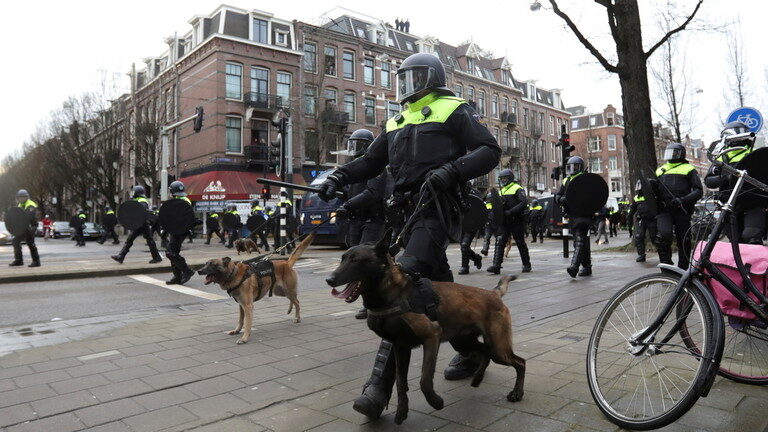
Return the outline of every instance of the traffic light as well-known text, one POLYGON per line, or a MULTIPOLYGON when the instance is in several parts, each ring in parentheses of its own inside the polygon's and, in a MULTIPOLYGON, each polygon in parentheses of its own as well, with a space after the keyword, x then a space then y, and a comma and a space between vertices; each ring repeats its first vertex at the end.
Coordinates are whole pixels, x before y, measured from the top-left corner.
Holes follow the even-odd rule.
POLYGON ((574 146, 570 143, 570 139, 569 134, 565 133, 563 133, 561 137, 561 142, 560 144, 562 147, 564 161, 565 160, 570 156, 571 152, 575 150, 575 146, 574 146))
POLYGON ((269 187, 263 187, 261 190, 261 199, 265 200, 269 200, 271 198, 270 189, 269 187))
POLYGON ((198 106, 197 108, 196 106, 196 118, 195 118, 193 126, 194 132, 199 133, 201 130, 203 125, 204 109, 202 106, 198 106))
POLYGON ((270 142, 268 153, 268 163, 270 168, 274 168, 279 166, 281 158, 282 135, 278 132, 276 139, 270 142))

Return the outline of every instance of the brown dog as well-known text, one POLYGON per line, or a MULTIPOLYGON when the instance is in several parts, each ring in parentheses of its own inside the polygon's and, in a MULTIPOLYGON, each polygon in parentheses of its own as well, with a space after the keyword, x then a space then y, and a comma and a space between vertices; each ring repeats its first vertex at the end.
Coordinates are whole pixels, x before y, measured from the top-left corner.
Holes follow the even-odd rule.
POLYGON ((243 344, 249 340, 253 319, 253 304, 269 293, 288 298, 290 302, 288 314, 295 308, 295 323, 300 322, 300 306, 298 298, 298 275, 292 267, 316 236, 313 232, 299 244, 287 260, 268 261, 273 264, 273 272, 261 273, 258 268, 254 270, 249 264, 233 261, 229 257, 209 260, 198 273, 205 276, 205 284, 218 283, 222 289, 227 291, 238 303, 239 317, 237 326, 234 330, 227 332, 231 336, 243 332, 243 336, 237 340, 237 344, 243 344))
POLYGON ((368 312, 368 327, 393 344, 396 363, 396 377, 398 400, 395 422, 400 425, 408 414, 407 375, 412 348, 423 345, 423 360, 420 387, 429 404, 436 409, 443 408, 443 399, 434 392, 433 381, 440 342, 449 341, 458 352, 477 354, 482 360, 474 374, 471 386, 479 386, 490 361, 516 368, 517 378, 514 389, 506 396, 510 402, 520 401, 523 396, 525 360, 514 354, 512 347, 511 313, 501 300, 514 276, 503 276, 494 289, 490 291, 451 282, 432 282, 432 288, 438 299, 434 321, 413 305, 425 304, 417 294, 419 290, 412 278, 402 271, 389 254, 388 233, 376 245, 366 244, 351 248, 343 254, 341 263, 325 281, 332 287, 348 284, 342 292, 332 289, 332 295, 351 303, 361 295, 368 312), (477 340, 481 335, 483 342, 477 340))
POLYGON ((262 253, 261 252, 257 245, 252 239, 248 238, 240 238, 235 241, 234 245, 238 255, 242 252, 247 252, 245 253, 251 254, 254 250, 258 254, 262 253))

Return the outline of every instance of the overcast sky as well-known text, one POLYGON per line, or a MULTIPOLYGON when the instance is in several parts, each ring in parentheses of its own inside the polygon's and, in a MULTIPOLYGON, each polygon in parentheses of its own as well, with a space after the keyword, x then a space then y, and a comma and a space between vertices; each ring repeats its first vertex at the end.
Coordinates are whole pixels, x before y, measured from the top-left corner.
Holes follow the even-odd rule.
MULTIPOLYGON (((165 49, 164 38, 177 32, 181 35, 189 30, 188 20, 195 14, 208 14, 222 2, 214 0, 158 1, 136 0, 117 4, 107 1, 57 1, 7 2, 2 9, 8 18, 0 28, 4 50, 4 65, 0 70, 0 157, 18 149, 50 111, 58 107, 67 96, 98 88, 104 76, 117 78, 125 88, 129 83, 126 75, 133 62, 140 63, 143 57, 160 55, 165 49)), ((582 104, 595 111, 609 104, 621 108, 618 78, 604 71, 550 10, 530 11, 530 0, 476 0, 462 3, 444 2, 450 8, 438 9, 439 2, 362 2, 358 0, 288 0, 277 3, 229 0, 229 5, 272 12, 278 17, 314 23, 326 11, 342 6, 394 23, 395 18, 409 18, 413 34, 434 36, 452 45, 470 39, 499 56, 507 56, 517 80, 536 79, 542 88, 562 88, 564 101, 569 106, 582 104)), ((702 92, 697 95, 697 127, 691 136, 709 139, 717 135, 720 118, 732 108, 722 101, 728 69, 725 59, 726 39, 721 33, 698 31, 685 34, 681 41, 688 74, 702 92)), ((765 45, 768 37, 765 21, 768 5, 763 0, 705 0, 699 15, 702 23, 721 24, 739 20, 751 92, 746 101, 768 115, 768 57, 765 45)), ((604 9, 590 0, 560 0, 561 5, 610 59, 614 59, 604 9)), ((660 7, 671 2, 681 10, 692 10, 695 0, 641 0, 644 46, 649 47, 659 36, 654 17, 660 7)))

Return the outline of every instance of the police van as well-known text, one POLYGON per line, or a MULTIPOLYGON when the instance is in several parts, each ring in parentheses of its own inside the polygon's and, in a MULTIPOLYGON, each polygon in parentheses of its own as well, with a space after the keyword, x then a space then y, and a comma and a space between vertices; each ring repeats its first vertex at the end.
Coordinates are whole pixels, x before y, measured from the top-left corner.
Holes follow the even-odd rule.
MULTIPOLYGON (((299 217, 299 235, 307 234, 316 228, 317 236, 313 243, 318 244, 336 245, 344 248, 348 247, 347 240, 348 228, 349 226, 348 221, 342 218, 336 218, 335 211, 344 201, 338 198, 328 202, 326 202, 319 198, 317 194, 313 192, 308 192, 303 196, 301 209, 299 217), (323 224, 321 223, 330 217, 330 222, 323 224)), ((333 169, 322 172, 311 182, 311 186, 319 187, 332 172, 336 171, 333 169)))

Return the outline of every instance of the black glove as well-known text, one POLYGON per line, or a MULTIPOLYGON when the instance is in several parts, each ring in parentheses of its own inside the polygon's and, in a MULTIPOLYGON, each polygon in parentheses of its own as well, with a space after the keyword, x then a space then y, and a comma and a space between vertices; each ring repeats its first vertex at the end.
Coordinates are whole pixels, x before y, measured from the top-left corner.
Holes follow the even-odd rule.
POLYGON ((336 216, 339 218, 348 219, 352 219, 353 217, 353 212, 345 205, 341 205, 336 211, 336 216))
POLYGON ((320 191, 318 192, 318 196, 324 201, 328 201, 332 200, 336 198, 336 193, 343 185, 341 178, 334 173, 328 176, 324 182, 319 186, 320 191))
POLYGON ((442 191, 446 190, 456 183, 458 179, 458 174, 455 168, 450 162, 441 167, 430 171, 427 175, 425 181, 437 191, 442 191))
POLYGON ((674 198, 671 202, 671 207, 674 208, 682 208, 683 206, 683 202, 678 198, 674 198))

